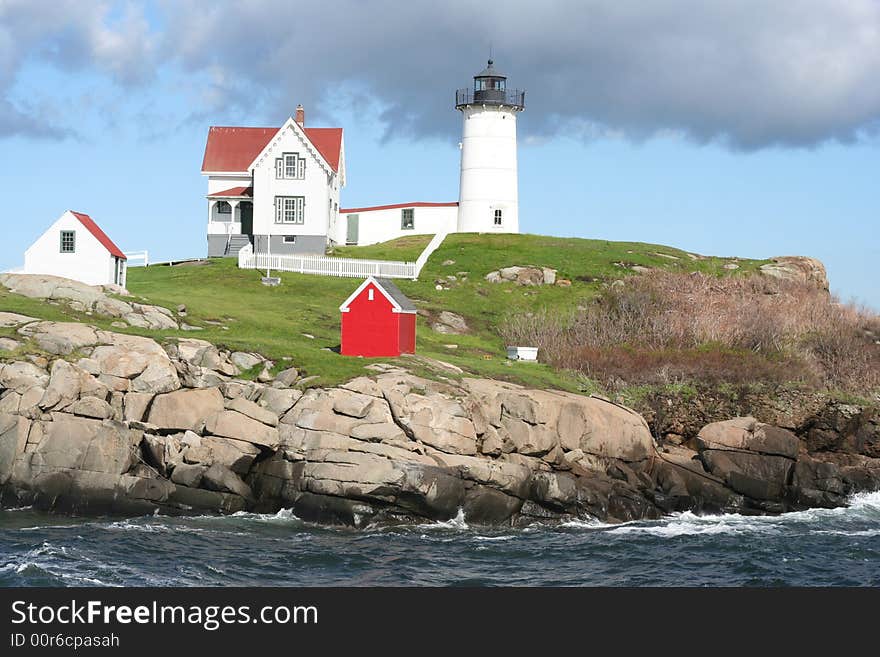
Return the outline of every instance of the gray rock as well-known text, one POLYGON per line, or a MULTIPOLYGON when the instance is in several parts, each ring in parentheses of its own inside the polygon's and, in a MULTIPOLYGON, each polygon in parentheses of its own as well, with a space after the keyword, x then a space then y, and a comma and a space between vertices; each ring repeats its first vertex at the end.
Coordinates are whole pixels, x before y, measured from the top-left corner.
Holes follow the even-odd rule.
POLYGON ((71 404, 70 410, 74 415, 79 416, 100 419, 108 419, 113 417, 114 413, 111 405, 104 401, 95 397, 85 397, 71 404))
POLYGON ((136 392, 145 392, 155 394, 174 391, 181 387, 180 381, 175 370, 170 364, 160 363, 151 363, 143 373, 131 382, 131 389, 136 392))
POLYGON ((213 451, 207 446, 199 445, 197 446, 189 446, 183 451, 182 456, 184 462, 190 464, 196 464, 209 466, 213 464, 213 451))
POLYGON ((46 386, 49 381, 49 377, 44 370, 31 363, 23 362, 15 362, 6 364, 0 364, 0 388, 12 389, 18 392, 23 392, 29 388, 35 386, 46 386))
POLYGON ((216 463, 204 472, 201 483, 206 489, 222 492, 226 492, 238 495, 246 499, 253 499, 253 494, 250 488, 232 471, 228 468, 216 463))
POLYGON ((78 399, 82 390, 83 371, 68 362, 58 358, 52 364, 49 382, 39 406, 44 409, 63 408, 78 399))
POLYGON ((0 337, 0 351, 4 351, 11 352, 17 350, 21 345, 21 343, 15 340, 10 338, 0 337))
POLYGON ((697 441, 699 449, 744 450, 770 455, 784 456, 790 459, 796 459, 799 453, 800 443, 797 437, 789 431, 761 423, 750 417, 742 417, 725 421, 712 423, 702 428, 697 437, 697 441))
POLYGON ((34 340, 40 348, 49 353, 57 355, 68 355, 81 348, 98 344, 99 340, 97 333, 94 328, 83 324, 72 322, 35 322, 24 326, 19 329, 19 333, 34 340))
POLYGON ((12 390, 8 390, 0 395, 0 414, 17 414, 19 411, 22 395, 12 390))
POLYGON ((444 310, 438 316, 436 321, 431 324, 432 329, 438 333, 455 335, 467 333, 469 329, 465 319, 460 315, 444 310))
POLYGON ((0 311, 0 327, 13 327, 28 323, 37 321, 37 319, 32 317, 10 312, 0 311))
POLYGON ((224 406, 223 398, 218 388, 208 388, 206 389, 185 389, 158 395, 153 399, 148 418, 148 422, 164 430, 192 430, 197 432, 202 430, 208 418, 223 410, 224 406))
POLYGON ((267 387, 260 392, 258 399, 259 404, 280 417, 289 411, 303 394, 302 391, 293 389, 282 389, 267 387))
POLYGON ((241 371, 246 371, 251 369, 263 362, 263 359, 256 355, 251 353, 237 352, 233 352, 230 357, 231 362, 241 371))
POLYGON ((110 346, 99 346, 92 352, 91 359, 97 363, 102 373, 121 378, 131 379, 136 377, 145 371, 150 363, 151 359, 148 355, 122 347, 110 346))
POLYGON ((220 464, 241 475, 247 474, 256 457, 260 454, 260 448, 248 442, 214 436, 203 436, 201 445, 211 451, 212 462, 220 464))
POLYGON ((277 427, 279 420, 279 416, 275 413, 262 407, 255 403, 239 397, 226 402, 225 407, 230 410, 236 411, 248 417, 270 426, 277 427))
POLYGON ((5 485, 12 473, 15 462, 24 452, 31 423, 28 419, 8 413, 0 413, 0 486, 5 485))
POLYGON ((274 377, 274 381, 279 384, 286 387, 291 387, 296 383, 299 378, 299 374, 297 368, 291 367, 280 372, 274 377))
POLYGON ((155 396, 149 393, 129 392, 124 396, 124 404, 123 419, 126 421, 140 421, 145 420, 146 412, 155 396))
POLYGON ((204 475, 208 469, 208 466, 182 463, 178 463, 174 468, 171 474, 171 481, 179 485, 186 486, 192 488, 198 488, 202 481, 204 475))
POLYGON ((224 410, 208 417, 205 431, 213 435, 240 440, 272 449, 277 448, 280 443, 278 430, 232 410, 224 410))
POLYGON ((366 395, 346 391, 345 394, 340 394, 335 397, 333 403, 333 411, 338 414, 360 419, 366 417, 369 413, 376 399, 366 395))

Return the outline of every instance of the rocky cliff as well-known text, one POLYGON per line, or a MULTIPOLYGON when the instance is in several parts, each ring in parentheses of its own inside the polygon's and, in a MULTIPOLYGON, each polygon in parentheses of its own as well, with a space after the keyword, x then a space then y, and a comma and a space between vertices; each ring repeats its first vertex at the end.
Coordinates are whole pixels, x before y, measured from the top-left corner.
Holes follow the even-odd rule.
POLYGON ((373 522, 412 522, 453 517, 462 509, 471 523, 522 523, 590 517, 613 521, 655 517, 672 511, 774 513, 816 506, 837 507, 853 492, 880 487, 880 428, 864 408, 834 406, 805 425, 803 436, 747 417, 705 425, 687 445, 657 444, 642 416, 600 397, 530 389, 489 379, 422 379, 400 368, 376 365, 375 376, 358 378, 340 387, 304 389, 294 367, 271 376, 269 364, 259 354, 230 353, 198 339, 174 339, 162 345, 151 339, 95 329, 84 324, 47 322, 0 312, 0 325, 16 328, 15 357, 0 365, 0 501, 6 505, 33 504, 42 508, 80 513, 191 513, 291 509, 303 519, 361 526, 373 522), (257 382, 237 378, 242 372, 263 371, 257 382))

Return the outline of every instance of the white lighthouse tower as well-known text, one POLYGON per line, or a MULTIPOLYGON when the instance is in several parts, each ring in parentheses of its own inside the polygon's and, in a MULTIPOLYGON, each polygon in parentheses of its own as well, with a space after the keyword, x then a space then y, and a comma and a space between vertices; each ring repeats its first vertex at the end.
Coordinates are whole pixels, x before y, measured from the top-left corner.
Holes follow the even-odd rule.
POLYGON ((497 71, 491 58, 487 68, 474 77, 473 89, 461 89, 456 92, 456 108, 463 114, 463 135, 461 145, 460 191, 457 226, 458 232, 488 232, 519 233, 516 125, 517 113, 524 109, 524 91, 507 91, 506 77, 497 71))

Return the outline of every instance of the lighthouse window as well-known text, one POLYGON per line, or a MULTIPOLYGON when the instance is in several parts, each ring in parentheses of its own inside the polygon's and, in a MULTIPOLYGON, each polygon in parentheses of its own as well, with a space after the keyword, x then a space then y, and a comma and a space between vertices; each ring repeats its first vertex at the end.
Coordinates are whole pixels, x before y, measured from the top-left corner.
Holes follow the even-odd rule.
POLYGON ((494 211, 494 225, 498 226, 502 225, 502 211, 501 209, 497 209, 495 210, 494 211))
POLYGON ((401 228, 405 230, 410 229, 414 229, 414 208, 407 208, 402 210, 401 228))

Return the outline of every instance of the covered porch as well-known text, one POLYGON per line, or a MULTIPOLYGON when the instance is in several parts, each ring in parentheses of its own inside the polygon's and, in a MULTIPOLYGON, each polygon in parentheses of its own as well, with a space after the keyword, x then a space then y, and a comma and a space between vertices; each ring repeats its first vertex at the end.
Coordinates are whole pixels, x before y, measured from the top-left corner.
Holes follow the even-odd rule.
POLYGON ((243 246, 253 244, 253 187, 236 187, 208 195, 208 257, 234 257, 243 246))

